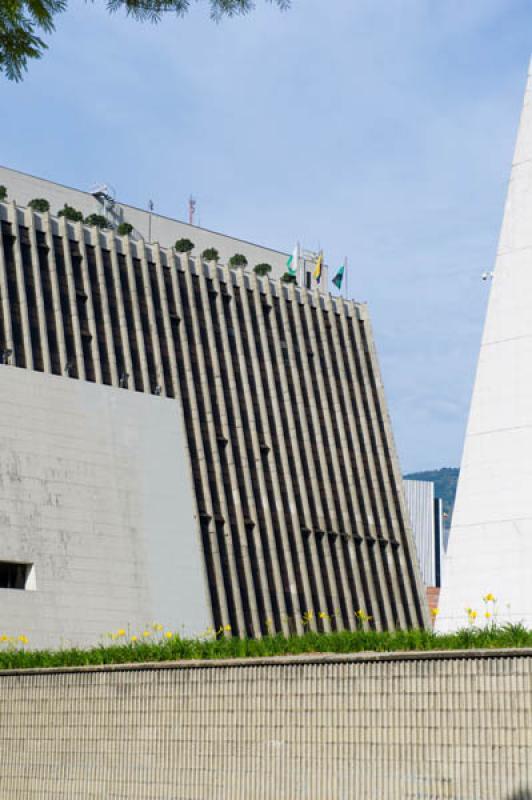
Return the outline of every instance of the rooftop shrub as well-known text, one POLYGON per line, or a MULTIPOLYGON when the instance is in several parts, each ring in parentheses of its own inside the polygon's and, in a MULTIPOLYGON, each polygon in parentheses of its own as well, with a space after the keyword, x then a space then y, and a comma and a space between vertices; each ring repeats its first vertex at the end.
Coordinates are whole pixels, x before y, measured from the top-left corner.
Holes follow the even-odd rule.
POLYGON ((215 248, 206 248, 202 253, 202 257, 205 261, 210 262, 214 261, 215 262, 219 262, 219 251, 215 248))
POLYGON ((49 211, 50 207, 49 201, 44 198, 34 198, 28 202, 28 206, 35 211, 43 213, 49 211))
POLYGON ((248 263, 248 261, 245 255, 236 253, 229 260, 229 266, 233 268, 246 267, 248 263))
POLYGON ((133 230, 133 225, 127 222, 121 222, 117 227, 117 231, 118 235, 123 236, 130 235, 133 230))
POLYGON ((193 242, 187 238, 183 238, 176 240, 174 247, 176 252, 185 254, 189 253, 193 250, 195 246, 193 242))
POLYGON ((83 221, 83 216, 82 212, 69 205, 65 203, 64 207, 58 211, 57 216, 60 217, 65 217, 68 221, 76 222, 83 221))
POLYGON ((262 277, 272 271, 272 266, 267 263, 259 263, 252 269, 258 276, 262 277))
POLYGON ((281 281, 284 283, 289 284, 294 284, 298 281, 297 280, 296 276, 291 274, 287 272, 281 277, 281 281))
POLYGON ((84 221, 86 225, 95 226, 104 229, 108 228, 109 224, 105 216, 96 213, 92 213, 86 217, 84 221))
POLYGON ((7 195, 8 195, 7 189, 4 185, 0 185, 0 201, 3 202, 7 199, 7 195))

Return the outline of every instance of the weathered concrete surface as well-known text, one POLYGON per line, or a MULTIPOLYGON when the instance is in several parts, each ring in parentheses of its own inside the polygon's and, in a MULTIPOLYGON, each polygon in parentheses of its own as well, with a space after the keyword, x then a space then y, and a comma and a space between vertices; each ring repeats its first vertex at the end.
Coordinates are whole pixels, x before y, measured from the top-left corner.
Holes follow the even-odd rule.
POLYGON ((184 453, 185 441, 176 401, 136 392, 117 391, 109 387, 0 365, 0 560, 34 564, 35 591, 0 589, 0 634, 27 635, 33 647, 94 643, 106 632, 122 628, 136 630, 153 621, 197 634, 210 624, 201 554, 196 537, 192 488, 184 453))
POLYGON ((532 650, 452 653, 374 654, 151 665, 0 674, 0 797, 11 800, 84 798, 124 800, 399 800, 414 798, 458 800, 525 800, 532 790, 532 650))

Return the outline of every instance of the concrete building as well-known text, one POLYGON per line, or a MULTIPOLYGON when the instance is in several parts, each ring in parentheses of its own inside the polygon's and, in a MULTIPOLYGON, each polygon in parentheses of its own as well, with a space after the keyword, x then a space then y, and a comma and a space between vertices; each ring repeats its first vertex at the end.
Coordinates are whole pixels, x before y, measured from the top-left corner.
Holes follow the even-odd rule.
POLYGON ((0 632, 29 634, 32 644, 85 643, 116 627, 137 629, 153 619, 174 629, 201 632, 210 623, 217 629, 230 625, 234 635, 260 636, 270 631, 355 628, 362 609, 376 629, 425 625, 426 608, 367 310, 363 305, 185 257, 158 245, 0 202, 0 582, 0 632))
POLYGON ((497 598, 496 610, 490 603, 487 613, 495 612, 498 622, 523 622, 532 627, 532 261, 532 74, 530 70, 516 145, 477 370, 467 429, 441 593, 439 627, 445 630, 467 624, 466 607, 476 610, 480 620, 484 614, 483 595, 492 594, 497 598))
MULTIPOLYGON (((8 168, 0 165, 0 184, 6 187, 9 200, 24 208, 33 198, 45 198, 50 204, 50 211, 54 215, 67 204, 82 212, 85 217, 93 213, 105 215, 114 228, 122 222, 129 222, 134 229, 131 235, 132 240, 144 239, 148 243, 158 243, 164 247, 172 247, 178 239, 187 238, 196 246, 190 255, 199 256, 205 249, 213 247, 219 251, 221 264, 228 264, 230 258, 237 253, 247 256, 249 270, 259 263, 268 263, 272 266, 271 278, 280 278, 286 271, 286 262, 289 254, 164 216, 149 210, 136 208, 111 197, 106 186, 95 186, 92 193, 69 187, 8 168)), ((314 288, 315 282, 312 277, 315 262, 305 258, 302 250, 300 258, 298 277, 300 283, 308 288, 314 288)), ((328 286, 328 269, 325 263, 322 270, 321 288, 326 291, 328 286)))
POLYGON ((415 545, 419 561, 422 579, 426 587, 441 587, 441 568, 444 550, 443 531, 443 506, 441 498, 435 498, 434 482, 407 479, 403 481, 406 502, 410 516, 415 545))

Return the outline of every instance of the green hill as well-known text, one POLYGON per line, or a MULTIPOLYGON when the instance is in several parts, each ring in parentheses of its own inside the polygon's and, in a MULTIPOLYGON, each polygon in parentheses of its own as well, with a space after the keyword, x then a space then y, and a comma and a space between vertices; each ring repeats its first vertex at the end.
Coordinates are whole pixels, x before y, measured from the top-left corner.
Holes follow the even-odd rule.
POLYGON ((446 527, 450 526, 451 517, 455 499, 457 483, 460 470, 457 468, 451 468, 447 467, 436 470, 431 470, 408 474, 404 476, 405 479, 434 482, 435 486, 435 497, 442 498, 444 514, 446 514, 445 521, 446 527))

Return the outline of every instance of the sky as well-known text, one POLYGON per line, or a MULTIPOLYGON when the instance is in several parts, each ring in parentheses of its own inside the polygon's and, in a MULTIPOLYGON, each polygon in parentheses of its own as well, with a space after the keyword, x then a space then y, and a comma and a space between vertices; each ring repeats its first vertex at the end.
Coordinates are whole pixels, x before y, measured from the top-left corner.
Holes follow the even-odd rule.
POLYGON ((368 303, 397 447, 403 472, 459 465, 489 286, 480 276, 493 268, 532 41, 532 4, 525 0, 292 0, 292 10, 283 13, 264 0, 246 17, 212 23, 205 0, 199 0, 185 19, 168 16, 160 25, 141 24, 106 11, 104 0, 70 0, 70 9, 59 17, 44 59, 32 63, 22 84, 0 79, 0 164, 84 190, 101 181, 113 186, 120 201, 145 208, 152 198, 156 212, 186 220, 188 195, 196 196, 200 225, 288 252, 298 239, 307 249, 323 248, 331 273, 348 256, 350 297, 368 303))

